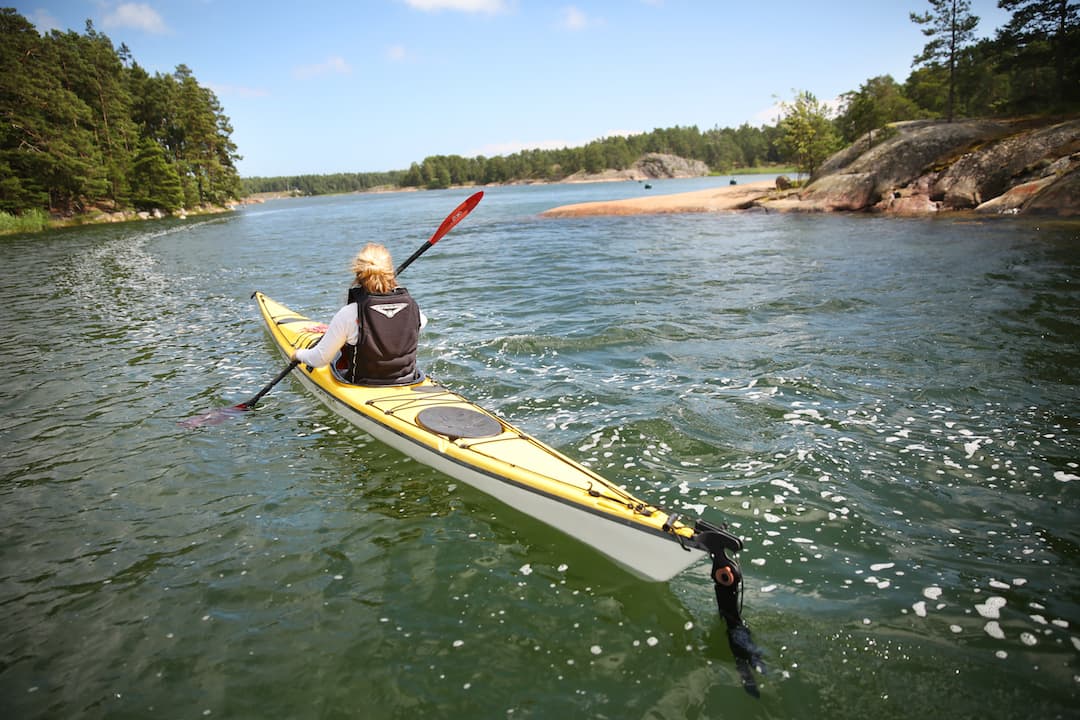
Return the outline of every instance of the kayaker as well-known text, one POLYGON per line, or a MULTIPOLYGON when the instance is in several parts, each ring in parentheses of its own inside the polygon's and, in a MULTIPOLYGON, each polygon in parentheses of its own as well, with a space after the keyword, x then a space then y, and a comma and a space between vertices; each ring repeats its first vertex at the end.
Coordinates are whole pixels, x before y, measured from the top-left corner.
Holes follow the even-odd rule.
POLYGON ((406 288, 398 286, 390 252, 382 245, 369 242, 353 259, 354 284, 349 289, 347 303, 334 316, 321 340, 314 347, 294 349, 290 358, 313 367, 322 367, 334 362, 338 373, 348 382, 365 385, 392 385, 416 382, 423 378, 416 365, 419 331, 428 321, 406 288))

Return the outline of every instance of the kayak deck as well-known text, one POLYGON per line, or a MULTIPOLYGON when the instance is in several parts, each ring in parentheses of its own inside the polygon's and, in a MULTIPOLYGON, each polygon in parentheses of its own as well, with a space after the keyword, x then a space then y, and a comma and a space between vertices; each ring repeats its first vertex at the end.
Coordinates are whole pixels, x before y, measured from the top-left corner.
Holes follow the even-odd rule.
MULTIPOLYGON (((331 409, 370 434, 413 458, 472 485, 590 545, 646 579, 664 582, 702 558, 704 554, 741 549, 741 540, 699 519, 692 525, 622 489, 595 472, 512 426, 506 421, 427 378, 406 386, 358 386, 343 381, 330 367, 312 368, 302 365, 293 373, 331 409)), ((258 292, 254 294, 268 331, 286 358, 293 348, 313 346, 326 328, 258 292)))

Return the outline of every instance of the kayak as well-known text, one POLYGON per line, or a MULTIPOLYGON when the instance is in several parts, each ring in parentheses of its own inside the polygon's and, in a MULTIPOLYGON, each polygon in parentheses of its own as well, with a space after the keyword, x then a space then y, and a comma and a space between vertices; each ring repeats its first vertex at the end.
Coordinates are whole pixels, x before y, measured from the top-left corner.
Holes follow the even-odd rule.
MULTIPOLYGON (((300 365, 292 374, 327 407, 368 434, 417 461, 469 485, 599 551, 638 576, 650 581, 665 582, 707 556, 713 559, 713 579, 718 588, 733 595, 741 577, 736 562, 726 554, 743 549, 741 540, 718 525, 664 510, 624 490, 597 473, 515 427, 509 423, 426 376, 413 384, 394 386, 363 386, 345 382, 332 365, 318 369, 300 365)), ((257 291, 254 296, 270 336, 286 360, 294 348, 314 346, 327 327, 299 314, 257 291)), ((737 617, 733 599, 728 603, 737 617)))

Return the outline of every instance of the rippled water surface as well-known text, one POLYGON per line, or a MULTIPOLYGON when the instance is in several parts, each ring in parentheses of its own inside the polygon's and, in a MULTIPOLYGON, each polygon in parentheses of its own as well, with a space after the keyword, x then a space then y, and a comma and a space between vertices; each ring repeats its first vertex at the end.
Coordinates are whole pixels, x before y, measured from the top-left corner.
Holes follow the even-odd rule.
MULTIPOLYGON (((385 241, 400 262, 426 240, 466 190, 275 201, 223 217, 90 228, 0 239, 5 344, 0 397, 0 706, 9 718, 133 717, 830 718, 1072 718, 1080 704, 1080 230, 1076 223, 750 214, 543 219, 538 212, 568 202, 638 195, 642 185, 489 188, 480 207, 402 276, 429 316, 420 358, 430 375, 658 504, 727 523, 746 540, 744 613, 769 666, 757 700, 742 690, 703 564, 662 585, 639 581, 581 544, 365 437, 286 379, 250 414, 191 431, 180 420, 248 398, 281 369, 249 297, 256 288, 314 318, 327 319, 343 300, 351 255, 367 240, 385 241)), ((707 181, 671 182, 648 192, 698 189, 707 181)))

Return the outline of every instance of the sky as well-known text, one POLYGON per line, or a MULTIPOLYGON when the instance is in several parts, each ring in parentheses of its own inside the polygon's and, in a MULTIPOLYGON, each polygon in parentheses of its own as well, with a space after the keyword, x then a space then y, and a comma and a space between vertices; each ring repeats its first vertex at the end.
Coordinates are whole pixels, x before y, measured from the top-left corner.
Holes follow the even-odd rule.
MULTIPOLYGON (((694 124, 701 130, 776 123, 779 103, 807 90, 826 103, 882 74, 903 82, 927 40, 908 14, 931 9, 925 0, 423 0, 19 0, 13 7, 44 33, 54 29, 83 32, 88 19, 118 47, 126 43, 135 61, 152 73, 171 74, 180 63, 188 66, 200 84, 214 91, 232 124, 242 177, 402 170, 430 155, 493 156, 534 148, 574 147, 605 137, 694 124)), ((970 0, 972 12, 981 19, 975 35, 989 38, 1009 17, 993 0, 970 0)))

